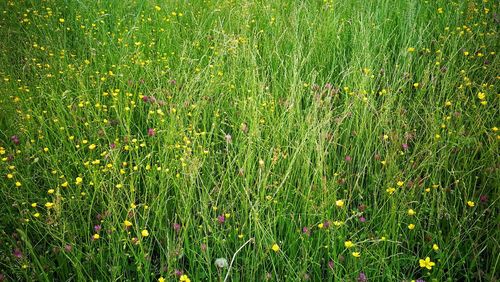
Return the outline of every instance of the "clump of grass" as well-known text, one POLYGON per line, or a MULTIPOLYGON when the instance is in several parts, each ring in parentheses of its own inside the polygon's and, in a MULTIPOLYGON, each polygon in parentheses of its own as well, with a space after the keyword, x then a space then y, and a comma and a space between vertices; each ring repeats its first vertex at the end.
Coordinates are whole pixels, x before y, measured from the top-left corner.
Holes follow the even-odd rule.
POLYGON ((0 41, 0 193, 4 204, 0 206, 0 280, 51 280, 303 281, 495 281, 498 277, 498 141, 498 4, 493 1, 281 1, 97 1, 1 1, 0 41))

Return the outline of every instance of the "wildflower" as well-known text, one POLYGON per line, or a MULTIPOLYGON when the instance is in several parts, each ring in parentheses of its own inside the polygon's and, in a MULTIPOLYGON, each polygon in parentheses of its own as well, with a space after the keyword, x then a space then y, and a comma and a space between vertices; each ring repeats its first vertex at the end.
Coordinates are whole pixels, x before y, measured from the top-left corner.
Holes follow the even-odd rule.
POLYGON ((22 186, 21 182, 17 181, 15 184, 16 187, 21 187, 22 186))
POLYGON ((336 200, 336 206, 340 208, 342 208, 344 205, 344 201, 342 200, 336 200))
POLYGON ((362 216, 360 218, 359 216, 359 221, 363 223, 366 222, 366 218, 362 216))
POLYGON ((404 184, 404 182, 402 181, 398 181, 397 184, 397 186, 402 187, 404 184))
POLYGON ((271 249, 275 252, 278 252, 280 249, 279 245, 275 243, 276 244, 273 244, 271 249))
POLYGON ((38 212, 33 215, 35 218, 41 217, 40 216, 40 212, 39 214, 38 212))
POLYGON ((70 252, 72 250, 72 246, 70 244, 66 244, 64 247, 65 251, 70 252))
POLYGON ((439 246, 437 244, 433 244, 432 248, 433 248, 434 251, 438 251, 439 250, 439 246))
POLYGON ((64 18, 60 18, 59 21, 60 23, 64 23, 65 21, 65 19, 64 18))
POLYGON ((94 231, 97 232, 99 232, 101 229, 101 225, 95 225, 94 227, 94 231))
POLYGON ((141 231, 141 235, 144 237, 145 237, 149 236, 149 234, 148 230, 145 229, 141 231))
POLYGON ((100 237, 100 235, 96 233, 96 235, 95 233, 92 237, 93 240, 98 240, 100 237))
POLYGON ((419 87, 419 83, 415 83, 413 84, 414 88, 418 88, 419 87))
POLYGON ((480 198, 481 203, 487 203, 488 201, 488 196, 486 195, 481 195, 480 198))
POLYGON ((133 225, 132 222, 131 222, 127 220, 125 220, 124 223, 125 227, 127 228, 133 225))
POLYGON ((328 261, 328 267, 331 269, 335 268, 334 267, 334 262, 335 261, 332 260, 328 261))
POLYGON ((184 274, 185 275, 181 275, 179 279, 180 282, 191 282, 191 281, 188 277, 188 276, 184 274))
POLYGON ((219 215, 217 218, 218 222, 221 224, 223 224, 224 223, 226 219, 224 215, 219 215))
POLYGON ((228 267, 228 263, 226 259, 224 258, 217 258, 215 261, 215 265, 220 268, 224 268, 228 267))
POLYGON ((158 280, 158 282, 165 282, 165 279, 161 276, 158 280))
POLYGON ((323 223, 319 223, 318 226, 319 229, 321 229, 325 226, 324 225, 323 223))
POLYGON ((409 216, 412 216, 416 214, 416 213, 413 209, 409 209, 407 213, 408 213, 409 216))
POLYGON ((13 255, 14 257, 18 258, 22 258, 23 256, 22 252, 17 247, 15 250, 14 248, 13 255))
POLYGON ((20 141, 18 137, 19 136, 14 135, 12 137, 11 135, 11 140, 15 145, 19 145, 20 141))
POLYGON ((157 6, 154 7, 156 11, 160 11, 161 9, 161 7, 157 6))
POLYGON ((352 256, 356 258, 359 258, 361 256, 360 252, 352 252, 352 256))
POLYGON ((367 280, 367 279, 366 275, 362 272, 360 272, 357 279, 358 282, 366 282, 367 280))
POLYGON ((409 224, 408 227, 408 229, 413 230, 415 227, 415 225, 413 224, 409 224))
POLYGON ((486 97, 484 92, 478 92, 477 96, 480 100, 484 100, 485 98, 486 97))
POLYGON ((94 150, 96 147, 96 145, 94 144, 92 144, 88 146, 89 150, 94 150))
POLYGON ((351 156, 347 155, 345 157, 345 161, 347 162, 351 162, 352 159, 351 156))
POLYGON ((407 143, 403 143, 402 146, 403 150, 408 150, 409 146, 407 143))
POLYGON ((51 202, 47 202, 45 205, 45 207, 49 209, 53 207, 54 205, 55 204, 51 202))
POLYGON ((415 48, 411 47, 407 48, 407 51, 410 52, 410 53, 415 51, 415 48))
POLYGON ((77 177, 75 180, 75 184, 78 185, 82 183, 83 181, 83 180, 81 177, 77 177))
POLYGON ((153 128, 149 128, 147 133, 149 137, 150 136, 151 137, 155 135, 156 133, 154 129, 153 128))
POLYGON ((395 188, 391 187, 390 187, 386 189, 386 192, 390 195, 391 195, 397 190, 395 188))
POLYGON ((31 207, 36 208, 37 207, 37 203, 33 203, 32 202, 31 207))
POLYGON ((305 235, 310 235, 310 231, 308 227, 304 226, 302 229, 302 233, 307 234, 305 235))
POLYGON ((346 241, 345 240, 344 245, 346 248, 350 248, 354 246, 354 242, 353 244, 352 241, 346 241))
POLYGON ((420 259, 419 262, 421 268, 425 268, 424 267, 428 269, 429 270, 431 270, 434 265, 435 267, 435 263, 431 261, 429 257, 426 257, 425 261, 424 259, 420 259))
POLYGON ((173 225, 173 229, 177 232, 179 232, 181 227, 181 225, 177 223, 174 223, 173 225))
POLYGON ((474 207, 475 205, 476 204, 472 201, 468 201, 467 204, 469 207, 474 207))

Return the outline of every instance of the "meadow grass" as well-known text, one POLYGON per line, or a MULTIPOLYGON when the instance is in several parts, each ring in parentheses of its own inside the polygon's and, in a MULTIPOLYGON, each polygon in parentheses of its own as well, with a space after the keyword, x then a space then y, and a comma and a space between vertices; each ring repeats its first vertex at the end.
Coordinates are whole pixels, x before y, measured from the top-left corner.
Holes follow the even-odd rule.
POLYGON ((499 119, 499 9, 497 1, 336 0, 202 1, 124 1, 0 0, 0 217, 0 281, 225 281, 291 281, 497 281, 499 277, 499 119))

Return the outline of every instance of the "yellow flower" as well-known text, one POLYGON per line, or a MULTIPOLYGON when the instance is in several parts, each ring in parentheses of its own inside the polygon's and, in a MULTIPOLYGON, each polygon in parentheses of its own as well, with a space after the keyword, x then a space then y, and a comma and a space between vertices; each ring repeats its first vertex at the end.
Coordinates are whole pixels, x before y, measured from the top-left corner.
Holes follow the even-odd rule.
POLYGON ((162 277, 161 276, 158 280, 158 282, 165 282, 165 279, 162 277))
POLYGON ((435 267, 435 263, 431 261, 429 257, 426 257, 425 261, 424 259, 420 259, 419 261, 420 267, 424 268, 424 267, 428 269, 429 270, 431 270, 434 265, 435 267))
POLYGON ((415 227, 415 225, 413 224, 409 224, 408 227, 408 229, 413 230, 415 227))
POLYGON ((46 146, 43 150, 44 152, 48 152, 49 150, 46 146))
POLYGON ((469 207, 474 207, 475 205, 476 204, 472 201, 468 201, 467 204, 469 207))
POLYGON ((149 236, 149 234, 148 230, 145 229, 141 231, 141 235, 144 237, 145 237, 149 236))
POLYGON ((45 207, 49 209, 53 207, 54 205, 55 204, 51 202, 47 202, 45 205, 45 207))
POLYGON ((275 252, 278 252, 280 249, 279 245, 275 243, 275 245, 274 243, 271 249, 275 252))
POLYGON ((415 83, 413 84, 414 88, 418 88, 419 87, 419 83, 415 83))
POLYGON ((97 147, 96 146, 95 144, 91 144, 91 146, 90 144, 88 148, 90 149, 88 150, 93 150, 97 147))
POLYGON ((67 186, 68 188, 69 183, 67 181, 63 183, 62 182, 61 186, 66 188, 67 186))
POLYGON ((396 190, 397 189, 390 187, 386 189, 386 192, 390 194, 391 196, 396 190))
POLYGON ((350 248, 354 246, 355 244, 351 241, 346 241, 345 240, 344 245, 346 248, 350 248))
POLYGON ((60 18, 59 21, 60 23, 64 23, 65 21, 65 19, 64 18, 60 18))
POLYGON ((438 249, 439 251, 439 246, 437 244, 433 244, 433 248, 432 246, 433 250, 437 251, 438 249))
POLYGON ((397 184, 397 186, 402 187, 404 184, 404 182, 402 181, 398 181, 397 184))
POLYGON ((17 181, 15 184, 16 187, 18 187, 22 186, 21 182, 17 181))
POLYGON ((184 274, 185 275, 181 275, 179 279, 180 282, 189 282, 191 281, 188 276, 184 274))
POLYGON ((416 213, 413 209, 409 209, 408 211, 408 215, 411 216, 415 215, 416 213))
POLYGON ((38 212, 34 214, 34 217, 38 218, 40 216, 40 212, 39 214, 38 212))
POLYGON ((359 258, 361 256, 360 252, 352 252, 352 256, 357 257, 355 258, 359 258))
POLYGON ((9 174, 11 173, 7 174, 7 177, 8 179, 12 179, 14 177, 13 174, 9 174))
POLYGON ((157 6, 155 6, 155 10, 160 11, 161 9, 161 7, 157 6))
POLYGON ((100 238, 100 235, 96 233, 96 234, 93 235, 93 239, 96 240, 100 238))
POLYGON ((33 203, 32 202, 31 207, 36 208, 37 207, 37 203, 33 203))
POLYGON ((319 223, 318 226, 319 229, 321 229, 325 226, 324 225, 323 223, 319 223))
POLYGON ((336 200, 336 206, 339 207, 343 207, 344 205, 344 201, 342 200, 336 200))
POLYGON ((127 220, 125 220, 124 223, 125 226, 128 227, 132 226, 133 225, 132 222, 131 222, 127 220))
POLYGON ((446 101, 445 103, 445 107, 446 106, 448 107, 452 105, 452 102, 450 101, 446 101))
POLYGON ((483 92, 478 92, 477 96, 480 100, 484 100, 485 98, 485 93, 483 92))
POLYGON ((81 177, 77 177, 75 180, 75 184, 78 185, 82 183, 83 181, 83 180, 81 177))
POLYGON ((407 50, 409 53, 410 51, 410 53, 415 51, 415 48, 411 47, 410 46, 407 50))

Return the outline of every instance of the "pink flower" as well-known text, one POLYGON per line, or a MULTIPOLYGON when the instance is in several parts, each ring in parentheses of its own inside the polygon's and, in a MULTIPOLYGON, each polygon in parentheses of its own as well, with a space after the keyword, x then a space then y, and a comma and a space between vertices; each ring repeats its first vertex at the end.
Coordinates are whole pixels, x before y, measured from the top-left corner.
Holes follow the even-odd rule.
POLYGON ((14 257, 19 258, 19 259, 23 257, 23 255, 21 251, 21 249, 20 251, 17 247, 15 250, 14 248, 13 255, 14 257))
POLYGON ((222 224, 225 222, 225 216, 223 215, 219 215, 217 218, 219 223, 222 224))
POLYGON ((11 141, 16 145, 17 145, 21 142, 20 141, 17 135, 13 135, 11 138, 11 141))
POLYGON ((147 135, 151 137, 154 136, 156 134, 155 129, 151 128, 149 128, 148 131, 147 135))

